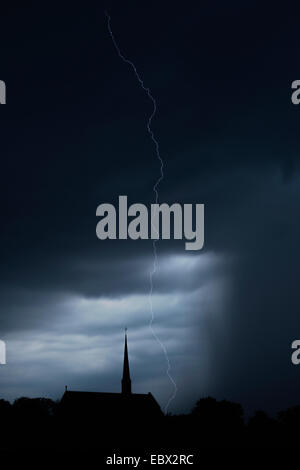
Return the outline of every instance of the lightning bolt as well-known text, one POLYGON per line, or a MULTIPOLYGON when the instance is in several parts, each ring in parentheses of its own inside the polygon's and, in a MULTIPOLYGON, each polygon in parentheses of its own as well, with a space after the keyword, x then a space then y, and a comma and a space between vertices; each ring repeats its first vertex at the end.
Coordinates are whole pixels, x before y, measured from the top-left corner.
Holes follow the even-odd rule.
MULTIPOLYGON (((155 196, 155 202, 157 205, 159 197, 158 188, 164 177, 164 163, 160 153, 159 144, 151 127, 152 122, 157 110, 156 100, 151 93, 150 88, 146 87, 136 68, 135 64, 122 54, 111 28, 111 19, 109 14, 105 11, 105 15, 107 19, 107 27, 114 46, 120 58, 131 67, 142 89, 144 90, 151 101, 153 106, 152 112, 147 121, 147 130, 155 147, 156 156, 160 165, 160 175, 153 187, 153 191, 155 196)), ((173 391, 166 404, 164 410, 166 414, 170 404, 175 397, 178 389, 176 383, 171 374, 171 363, 165 346, 153 329, 154 316, 153 301, 153 288, 154 290, 153 280, 154 276, 157 271, 158 262, 157 249, 156 244, 158 240, 154 239, 152 243, 153 247, 153 266, 149 273, 150 287, 149 294, 150 318, 149 327, 153 336, 161 348, 164 354, 167 366, 166 373, 173 387, 173 391)), ((155 230, 158 236, 156 228, 154 227, 155 230)))

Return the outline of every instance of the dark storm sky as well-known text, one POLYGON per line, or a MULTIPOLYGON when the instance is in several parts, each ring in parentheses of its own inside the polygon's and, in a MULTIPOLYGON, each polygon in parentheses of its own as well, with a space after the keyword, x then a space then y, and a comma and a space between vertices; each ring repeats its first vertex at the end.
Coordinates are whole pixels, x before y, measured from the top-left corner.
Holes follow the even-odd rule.
POLYGON ((172 392, 162 351, 149 331, 149 271, 152 266, 151 241, 101 241, 96 238, 96 207, 103 202, 117 203, 118 195, 127 194, 130 202, 153 203, 153 185, 159 175, 159 165, 145 125, 152 106, 129 67, 118 58, 108 33, 104 9, 110 12, 112 29, 124 55, 133 60, 159 106, 153 125, 165 164, 165 177, 160 186, 160 202, 205 203, 205 249, 199 252, 185 252, 183 242, 162 241, 158 244, 159 268, 154 287, 155 330, 167 348, 179 390, 171 411, 189 410, 199 397, 207 395, 239 401, 249 410, 260 408, 274 411, 299 402, 300 370, 290 362, 291 342, 300 336, 299 244, 300 182, 300 108, 291 104, 291 82, 300 78, 299 10, 261 7, 260 2, 198 2, 186 5, 133 2, 47 6, 31 2, 26 6, 2 8, 0 37, 1 77, 7 84, 7 105, 1 107, 1 239, 1 299, 0 338, 7 342, 7 365, 0 367, 0 395, 10 400, 23 395, 60 397, 66 383, 70 389, 118 391, 120 387, 124 324, 129 327, 129 350, 134 392, 152 392, 163 406, 172 392))

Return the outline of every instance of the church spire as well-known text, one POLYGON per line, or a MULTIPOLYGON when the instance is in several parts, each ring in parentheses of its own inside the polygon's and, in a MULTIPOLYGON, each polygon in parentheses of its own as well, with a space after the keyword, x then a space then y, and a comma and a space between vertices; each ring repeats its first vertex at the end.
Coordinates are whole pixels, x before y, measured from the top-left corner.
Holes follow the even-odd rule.
POLYGON ((127 328, 125 328, 125 336, 124 357, 123 369, 122 386, 122 394, 125 395, 130 395, 131 393, 131 383, 129 367, 128 353, 127 342, 127 328))

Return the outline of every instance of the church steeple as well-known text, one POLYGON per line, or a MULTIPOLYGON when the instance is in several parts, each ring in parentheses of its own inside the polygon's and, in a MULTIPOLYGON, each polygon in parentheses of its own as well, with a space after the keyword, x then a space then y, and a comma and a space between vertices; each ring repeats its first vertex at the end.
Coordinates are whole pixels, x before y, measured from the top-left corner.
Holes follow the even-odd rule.
POLYGON ((125 336, 124 357, 123 369, 122 386, 122 394, 126 395, 130 395, 131 393, 131 383, 129 367, 128 353, 127 342, 127 328, 125 328, 125 336))

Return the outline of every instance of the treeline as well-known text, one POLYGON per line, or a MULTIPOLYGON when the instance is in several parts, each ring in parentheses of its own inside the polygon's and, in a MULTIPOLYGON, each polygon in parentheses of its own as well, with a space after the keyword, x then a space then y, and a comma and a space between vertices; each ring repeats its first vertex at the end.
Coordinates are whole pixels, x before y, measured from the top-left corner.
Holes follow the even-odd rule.
POLYGON ((77 447, 91 447, 108 452, 117 449, 141 449, 165 451, 179 451, 210 448, 298 448, 298 430, 300 426, 300 405, 281 412, 275 417, 270 417, 263 411, 258 411, 246 421, 242 405, 225 400, 219 401, 211 397, 199 399, 190 414, 180 415, 169 415, 150 421, 140 416, 124 421, 123 417, 111 413, 111 419, 104 421, 92 415, 86 416, 84 422, 80 422, 77 418, 75 409, 71 421, 62 419, 60 412, 60 403, 44 398, 22 398, 16 399, 12 405, 8 401, 0 400, 0 449, 32 448, 59 449, 77 447))

